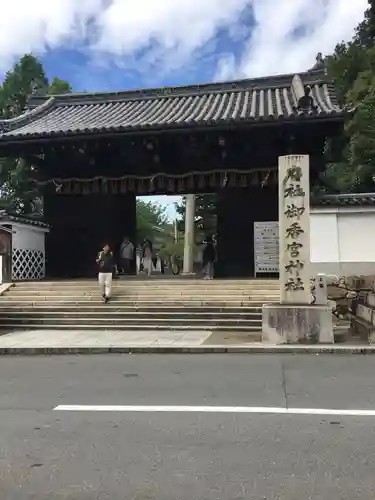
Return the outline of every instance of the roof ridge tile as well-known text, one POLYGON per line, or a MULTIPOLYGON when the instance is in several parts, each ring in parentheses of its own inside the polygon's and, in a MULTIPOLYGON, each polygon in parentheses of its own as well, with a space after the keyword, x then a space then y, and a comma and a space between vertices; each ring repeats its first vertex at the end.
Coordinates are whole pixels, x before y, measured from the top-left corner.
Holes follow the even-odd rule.
POLYGON ((54 106, 55 102, 55 96, 50 96, 40 105, 32 109, 28 109, 25 112, 18 116, 7 119, 0 119, 0 133, 7 132, 14 129, 18 125, 24 125, 29 122, 35 119, 40 117, 41 114, 50 110, 54 106))

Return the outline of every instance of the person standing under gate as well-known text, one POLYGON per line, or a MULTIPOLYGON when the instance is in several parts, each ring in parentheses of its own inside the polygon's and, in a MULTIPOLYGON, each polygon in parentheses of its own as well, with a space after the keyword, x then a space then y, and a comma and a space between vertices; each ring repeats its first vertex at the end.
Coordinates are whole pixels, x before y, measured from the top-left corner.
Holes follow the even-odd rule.
POLYGON ((128 237, 125 237, 121 245, 120 250, 121 267, 124 274, 131 274, 133 261, 134 259, 134 246, 133 244, 128 237))
POLYGON ((203 279, 210 280, 214 279, 214 265, 216 258, 216 251, 213 239, 209 236, 206 240, 204 249, 203 250, 202 260, 203 266, 203 279))
POLYGON ((99 265, 98 282, 99 280, 100 292, 105 303, 106 303, 110 300, 111 296, 112 280, 114 271, 117 272, 117 268, 115 264, 113 253, 112 253, 108 244, 105 244, 102 251, 100 252, 96 261, 99 265))
POLYGON ((149 277, 152 273, 153 267, 153 249, 151 241, 149 239, 145 239, 144 242, 142 251, 143 253, 142 258, 143 256, 143 268, 146 273, 149 277))

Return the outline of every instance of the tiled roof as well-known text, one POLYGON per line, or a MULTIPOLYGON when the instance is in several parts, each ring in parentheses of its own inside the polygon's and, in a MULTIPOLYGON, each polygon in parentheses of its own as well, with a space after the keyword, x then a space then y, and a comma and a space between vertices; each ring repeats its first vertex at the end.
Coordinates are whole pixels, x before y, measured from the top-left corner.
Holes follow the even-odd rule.
POLYGON ((253 123, 282 121, 311 118, 324 118, 342 115, 343 111, 338 105, 333 86, 323 72, 312 71, 296 75, 287 75, 214 84, 120 92, 116 93, 70 94, 61 96, 32 98, 29 111, 17 118, 0 121, 0 128, 3 132, 0 140, 74 134, 178 128, 199 127, 237 123, 253 123), (306 85, 311 88, 312 106, 308 108, 301 105, 306 85))
POLYGON ((12 223, 16 223, 28 225, 36 226, 48 229, 49 225, 43 221, 35 217, 23 215, 19 215, 13 214, 4 210, 0 210, 0 224, 7 224, 11 225, 12 223))
POLYGON ((8 233, 13 234, 16 232, 11 229, 5 226, 2 226, 0 222, 0 231, 1 231, 8 233))
POLYGON ((375 193, 359 193, 357 194, 348 194, 328 195, 324 195, 313 200, 313 205, 326 206, 338 207, 342 206, 344 207, 357 206, 375 206, 375 193))

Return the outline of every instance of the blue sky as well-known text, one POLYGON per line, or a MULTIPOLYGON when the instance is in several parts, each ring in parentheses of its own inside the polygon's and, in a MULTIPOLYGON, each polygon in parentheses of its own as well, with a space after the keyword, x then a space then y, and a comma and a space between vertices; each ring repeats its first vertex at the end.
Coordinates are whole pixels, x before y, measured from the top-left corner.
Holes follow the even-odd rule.
MULTIPOLYGON (((68 80, 76 91, 112 91, 136 88, 199 83, 236 78, 264 76, 280 73, 304 71, 313 65, 318 52, 325 54, 332 51, 337 42, 350 39, 367 6, 367 0, 315 0, 313 6, 310 0, 72 0, 14 0, 4 3, 0 20, 0 72, 4 73, 23 53, 32 52, 41 58, 49 77, 56 76, 68 80)), ((170 203, 168 213, 173 216, 173 209, 170 203)))

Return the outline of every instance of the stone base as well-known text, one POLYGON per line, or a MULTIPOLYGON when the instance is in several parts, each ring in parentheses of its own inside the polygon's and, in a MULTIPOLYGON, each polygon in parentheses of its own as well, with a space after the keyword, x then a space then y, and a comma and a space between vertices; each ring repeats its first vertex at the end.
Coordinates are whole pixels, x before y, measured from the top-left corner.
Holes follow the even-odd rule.
POLYGON ((266 343, 277 344, 297 344, 301 343, 308 344, 323 343, 330 344, 334 343, 334 339, 332 321, 332 310, 330 306, 320 305, 264 304, 262 310, 262 341, 266 343))

